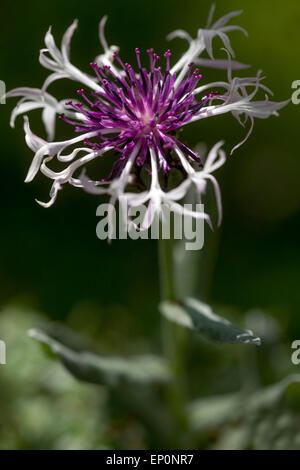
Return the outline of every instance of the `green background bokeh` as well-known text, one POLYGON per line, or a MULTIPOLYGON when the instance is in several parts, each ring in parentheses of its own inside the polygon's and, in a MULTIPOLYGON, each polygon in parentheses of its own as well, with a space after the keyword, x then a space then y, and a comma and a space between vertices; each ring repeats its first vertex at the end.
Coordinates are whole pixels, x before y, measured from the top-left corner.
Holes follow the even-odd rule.
MULTIPOLYGON (((1 106, 1 183, 2 199, 0 295, 3 302, 16 295, 27 295, 52 317, 63 318, 77 301, 91 297, 102 304, 117 302, 127 306, 145 323, 157 297, 156 242, 115 241, 110 247, 95 237, 97 199, 67 187, 50 210, 45 210, 36 205, 34 198, 47 199, 49 181, 38 179, 29 185, 22 184, 33 154, 24 144, 22 118, 17 121, 16 130, 9 129, 8 123, 13 101, 1 106)), ((290 104, 278 118, 273 117, 265 121, 257 120, 253 134, 247 143, 228 160, 222 188, 225 211, 222 237, 213 290, 213 299, 247 308, 254 305, 284 307, 293 320, 293 328, 299 331, 298 311, 300 307, 298 234, 300 197, 298 145, 299 107, 290 104)), ((72 60, 83 68, 99 53, 97 30, 98 21, 104 13, 108 14, 107 36, 109 43, 121 45, 121 54, 130 61, 134 58, 134 48, 138 46, 143 49, 153 46, 159 52, 169 46, 165 39, 168 32, 181 27, 195 36, 197 27, 205 25, 210 2, 189 0, 182 2, 164 0, 148 2, 130 1, 100 2, 34 2, 6 4, 1 32, 1 77, 9 89, 19 86, 40 86, 47 73, 38 63, 38 51, 43 45, 43 36, 49 25, 53 25, 54 35, 59 39, 65 29, 76 16, 79 20, 79 28, 73 39, 72 60)), ((251 64, 251 74, 262 68, 267 78, 266 83, 274 92, 276 101, 291 97, 291 83, 300 77, 298 27, 300 16, 299 3, 295 0, 287 3, 270 1, 259 2, 217 1, 216 18, 229 11, 243 7, 245 11, 235 22, 248 29, 249 39, 238 32, 230 33, 237 60, 251 64)), ((190 126, 184 136, 194 144, 202 140, 210 146, 224 138, 228 149, 244 135, 244 131, 231 116, 226 115, 190 126)), ((171 44, 175 55, 177 46, 181 52, 185 44, 178 39, 171 44)), ((63 84, 68 95, 72 94, 72 82, 63 84)), ((216 72, 220 77, 225 72, 216 72)))
MULTIPOLYGON (((95 334, 99 331, 106 338, 104 348, 110 351, 131 351, 132 338, 144 340, 156 336, 159 320, 156 307, 159 296, 155 241, 115 241, 110 245, 96 238, 96 209, 100 200, 68 186, 61 192, 55 205, 47 210, 36 205, 34 198, 47 200, 49 185, 45 178, 39 177, 27 186, 23 182, 33 154, 24 143, 22 118, 17 119, 15 131, 9 127, 9 118, 14 102, 10 100, 0 107, 1 131, 1 240, 0 299, 2 305, 17 299, 22 305, 40 310, 50 318, 69 322, 73 328, 95 334)), ((229 306, 241 312, 256 307, 266 310, 279 321, 289 340, 300 338, 300 267, 299 228, 300 224, 299 139, 300 106, 290 104, 280 112, 280 117, 255 121, 254 131, 249 140, 229 158, 220 178, 224 208, 224 217, 210 297, 214 304, 229 306)), ((176 38, 170 45, 165 38, 170 31, 180 28, 195 36, 198 27, 204 27, 211 2, 202 0, 154 0, 150 2, 117 0, 113 2, 65 0, 52 2, 7 2, 2 9, 0 79, 5 81, 8 90, 20 86, 40 87, 48 73, 38 64, 38 51, 43 45, 43 37, 50 23, 57 42, 74 18, 79 18, 79 27, 72 41, 71 58, 78 67, 88 71, 88 63, 101 52, 97 32, 99 19, 105 14, 109 15, 106 33, 108 43, 120 45, 120 54, 129 62, 134 61, 134 47, 152 48, 161 53, 170 46, 176 58, 184 50, 185 42, 176 38)), ((298 0, 265 0, 261 2, 229 0, 216 2, 215 19, 232 10, 241 9, 245 12, 231 23, 243 26, 250 34, 247 39, 238 31, 229 34, 237 59, 252 66, 241 74, 253 76, 261 68, 267 77, 265 82, 274 92, 274 100, 279 101, 291 98, 293 81, 300 78, 300 54, 299 38, 300 8, 298 0)), ((209 147, 224 138, 228 152, 246 133, 230 114, 190 125, 184 132, 185 139, 193 145, 204 141, 209 147)), ((59 92, 68 97, 75 95, 76 83, 64 81, 57 85, 59 92)), ((204 78, 225 77, 225 71, 204 71, 204 78)), ((38 110, 32 120, 33 131, 42 131, 38 110)), ((55 95, 55 84, 49 91, 55 95)))

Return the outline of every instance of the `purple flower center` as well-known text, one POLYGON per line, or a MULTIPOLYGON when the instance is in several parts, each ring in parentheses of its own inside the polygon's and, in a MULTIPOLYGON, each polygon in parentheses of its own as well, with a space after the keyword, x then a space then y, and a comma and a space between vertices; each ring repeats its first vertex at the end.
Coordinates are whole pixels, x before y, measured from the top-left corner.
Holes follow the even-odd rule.
POLYGON ((112 67, 106 66, 100 66, 95 63, 90 64, 99 80, 102 90, 98 92, 90 92, 92 99, 88 98, 83 89, 77 91, 86 103, 66 103, 86 118, 81 122, 74 122, 62 115, 62 119, 75 126, 75 132, 88 132, 97 131, 97 142, 91 142, 85 139, 85 144, 99 151, 107 147, 111 147, 121 155, 107 180, 114 178, 120 174, 129 156, 137 144, 139 149, 136 159, 136 164, 141 167, 148 163, 149 157, 149 148, 155 149, 158 159, 159 168, 165 173, 169 172, 174 162, 171 150, 177 147, 202 167, 200 157, 176 138, 176 131, 184 124, 200 113, 202 108, 216 93, 206 94, 200 101, 196 100, 193 93, 201 77, 198 68, 194 69, 194 64, 190 64, 185 78, 176 85, 176 74, 170 73, 170 50, 166 51, 164 55, 166 62, 164 73, 157 63, 160 58, 152 49, 147 50, 150 63, 150 72, 141 65, 140 52, 137 47, 136 54, 139 72, 137 74, 131 65, 123 62, 115 52, 114 57, 121 67, 121 73, 115 73, 112 67))

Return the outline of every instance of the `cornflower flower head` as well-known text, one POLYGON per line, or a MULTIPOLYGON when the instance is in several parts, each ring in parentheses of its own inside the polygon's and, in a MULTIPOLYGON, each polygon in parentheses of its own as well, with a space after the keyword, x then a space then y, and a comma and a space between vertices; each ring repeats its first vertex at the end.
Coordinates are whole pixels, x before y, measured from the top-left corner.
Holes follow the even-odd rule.
MULTIPOLYGON (((46 48, 40 51, 40 63, 51 72, 41 88, 17 88, 7 93, 6 97, 21 97, 11 116, 12 127, 17 116, 40 108, 48 137, 47 141, 31 132, 27 115, 24 119, 25 137, 27 144, 35 154, 25 181, 30 182, 39 171, 53 181, 48 202, 38 202, 45 207, 52 206, 65 182, 94 194, 108 194, 112 203, 126 201, 129 206, 147 205, 147 211, 139 229, 147 229, 157 214, 163 218, 162 205, 167 204, 176 212, 184 214, 186 209, 180 203, 191 187, 195 188, 199 201, 206 190, 207 182, 211 182, 215 191, 220 223, 221 219, 221 197, 219 185, 212 173, 226 161, 221 141, 213 147, 204 163, 201 156, 180 139, 178 130, 189 123, 220 114, 231 113, 243 126, 249 120, 250 126, 246 137, 234 150, 246 140, 252 131, 255 118, 266 118, 277 113, 287 102, 273 102, 269 100, 270 90, 262 84, 261 73, 249 78, 232 77, 232 71, 248 67, 233 60, 234 55, 227 32, 239 30, 247 34, 241 27, 226 24, 241 12, 232 12, 212 24, 213 7, 206 28, 198 30, 196 39, 192 39, 186 31, 176 30, 168 38, 180 37, 188 41, 188 48, 178 62, 171 66, 171 52, 168 48, 161 58, 153 49, 148 49, 144 55, 136 48, 136 66, 124 63, 116 46, 109 46, 104 36, 105 16, 100 23, 99 34, 104 52, 90 63, 91 73, 86 75, 70 62, 70 42, 77 25, 76 19, 63 36, 61 50, 56 45, 50 28, 45 37, 46 48), (46 90, 57 79, 68 79, 81 84, 77 92, 77 99, 57 100, 46 90), (86 175, 85 168, 89 162, 101 158, 110 151, 115 154, 110 173, 93 180, 86 175), (199 67, 209 67, 227 70, 227 80, 203 84, 199 67), (69 125, 65 132, 75 133, 70 138, 62 141, 54 141, 57 116, 69 125), (215 37, 220 37, 227 55, 226 60, 214 59, 212 43, 215 37), (54 171, 48 166, 54 158, 66 166, 60 171, 54 171), (180 175, 177 185, 169 186, 170 174, 175 168, 180 175), (259 90, 266 92, 266 100, 254 100, 259 90), (200 57, 206 50, 208 58, 200 57)), ((209 215, 203 212, 190 211, 189 215, 210 221, 209 215)))

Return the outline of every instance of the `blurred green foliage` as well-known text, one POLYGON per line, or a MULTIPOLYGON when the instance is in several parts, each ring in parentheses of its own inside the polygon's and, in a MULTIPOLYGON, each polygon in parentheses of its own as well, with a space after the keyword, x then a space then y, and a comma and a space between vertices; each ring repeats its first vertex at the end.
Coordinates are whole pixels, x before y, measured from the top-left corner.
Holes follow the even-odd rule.
MULTIPOLYGON (((194 390, 195 398, 188 402, 186 408, 187 425, 185 429, 177 427, 166 406, 164 389, 170 378, 164 364, 149 356, 123 359, 98 356, 93 348, 64 326, 45 323, 45 317, 33 311, 16 304, 5 307, 0 318, 0 329, 9 346, 8 365, 1 368, 0 395, 2 410, 0 427, 1 449, 133 449, 176 448, 180 446, 189 448, 230 449, 300 449, 300 374, 293 373, 289 365, 288 351, 280 344, 278 326, 274 320, 261 312, 253 311, 246 315, 247 327, 254 322, 264 341, 261 349, 251 346, 219 346, 201 341, 200 345, 192 334, 188 342, 202 354, 194 372, 188 359, 186 370, 189 390, 194 390), (269 371, 269 379, 274 380, 278 372, 286 378, 265 388, 261 386, 264 379, 262 371, 269 371), (78 379, 99 385, 88 385, 75 381, 55 360, 58 354, 67 369, 78 379), (31 331, 31 336, 52 348, 42 348, 26 334, 33 323, 43 329, 31 331), (199 369, 205 379, 205 387, 199 390, 199 369), (210 368, 209 374, 202 365, 204 360, 210 368)), ((101 349, 101 336, 96 343, 101 349)))
MULTIPOLYGON (((101 352, 108 354, 136 354, 155 352, 159 346, 158 283, 155 241, 114 241, 111 246, 98 240, 95 235, 97 198, 69 188, 61 193, 56 204, 49 211, 37 206, 33 198, 48 198, 48 181, 40 177, 29 186, 22 183, 33 154, 24 143, 21 119, 13 131, 8 125, 12 102, 0 106, 2 198, 0 297, 4 310, 0 315, 0 337, 8 343, 8 364, 0 367, 1 424, 0 441, 1 448, 143 448, 154 444, 142 425, 114 395, 108 397, 106 388, 96 389, 76 383, 26 335, 26 330, 36 325, 39 316, 30 312, 39 310, 49 319, 61 321, 101 346, 101 352), (5 308, 7 303, 13 301, 17 308, 5 308)), ((195 338, 191 340, 187 361, 191 399, 235 393, 246 387, 253 389, 278 382, 289 373, 296 373, 300 368, 290 364, 290 342, 300 337, 300 290, 299 212, 300 202, 298 132, 300 108, 291 104, 280 112, 280 117, 256 122, 253 134, 247 143, 230 158, 219 176, 224 201, 224 221, 217 244, 207 244, 199 259, 196 254, 194 264, 199 281, 193 287, 194 293, 213 301, 222 313, 242 326, 252 321, 251 328, 265 340, 262 347, 251 351, 244 345, 220 346, 212 345, 195 338), (273 340, 256 329, 266 323, 273 340), (245 312, 254 308, 262 309, 268 316, 255 313, 245 316, 245 312)), ((72 58, 83 70, 99 52, 97 25, 103 14, 109 14, 107 32, 108 42, 120 45, 122 54, 129 62, 134 59, 134 48, 164 50, 169 46, 164 37, 172 30, 182 27, 194 35, 198 27, 205 25, 211 1, 173 0, 142 2, 136 0, 108 2, 68 0, 44 3, 31 0, 25 3, 6 3, 2 10, 0 79, 5 81, 8 89, 18 86, 41 86, 46 74, 38 62, 38 51, 43 45, 43 37, 49 25, 53 25, 55 37, 59 37, 76 16, 79 20, 79 28, 73 41, 72 58)), ((217 0, 216 16, 243 7, 244 13, 236 22, 248 30, 249 39, 234 31, 230 37, 238 60, 251 64, 251 74, 262 68, 267 78, 266 83, 274 92, 277 101, 291 97, 291 82, 300 78, 298 29, 300 13, 299 0, 258 2, 231 0, 224 2, 217 0)), ((288 447, 292 441, 289 433, 295 424, 294 412, 284 405, 275 415, 265 411, 255 423, 239 418, 234 423, 227 420, 199 434, 198 445, 203 447, 234 448, 288 447), (279 432, 269 444, 259 437, 276 428, 279 432)), ((246 132, 231 116, 222 116, 185 129, 184 136, 193 145, 203 141, 209 146, 225 138, 228 151, 246 132)), ((57 85, 58 94, 70 97, 72 83, 62 82, 57 85)), ((184 43, 176 40, 171 45, 175 58, 183 51, 184 43)), ((204 70, 203 75, 208 78, 225 73, 204 70)), ((34 130, 41 131, 38 114, 32 121, 34 130)))

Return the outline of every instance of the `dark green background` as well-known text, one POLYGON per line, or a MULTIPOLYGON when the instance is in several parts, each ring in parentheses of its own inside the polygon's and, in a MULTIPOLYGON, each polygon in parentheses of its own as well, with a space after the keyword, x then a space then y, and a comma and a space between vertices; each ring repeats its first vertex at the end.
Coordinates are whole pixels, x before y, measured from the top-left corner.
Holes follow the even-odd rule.
MULTIPOLYGON (((105 305, 115 302, 129 307, 137 320, 152 324, 148 319, 158 295, 156 269, 156 242, 116 241, 110 246, 95 237, 97 199, 68 187, 59 195, 57 203, 49 210, 41 209, 34 201, 34 197, 47 199, 48 181, 39 178, 30 185, 22 184, 33 153, 24 144, 22 117, 17 122, 15 131, 8 127, 9 114, 13 105, 12 100, 1 106, 1 161, 2 221, 1 225, 2 251, 0 294, 2 303, 17 295, 29 297, 53 318, 64 318, 75 303, 87 298, 105 305)), ((213 290, 213 300, 247 308, 252 306, 283 308, 293 323, 294 334, 300 333, 299 311, 300 303, 298 284, 300 274, 298 240, 300 194, 298 146, 299 107, 290 104, 278 118, 273 117, 266 121, 256 121, 255 130, 247 144, 227 160, 226 179, 222 183, 225 212, 222 237, 213 290)), ((6 4, 6 12, 2 17, 1 40, 1 77, 9 89, 19 86, 41 86, 46 73, 38 63, 38 49, 43 46, 43 35, 51 23, 57 40, 75 17, 79 18, 79 28, 73 40, 72 56, 75 63, 84 68, 99 52, 97 33, 98 19, 106 12, 109 16, 107 35, 109 43, 120 44, 123 57, 133 59, 135 47, 147 48, 151 46, 162 52, 168 45, 164 37, 173 29, 182 28, 195 35, 197 27, 205 25, 210 1, 173 2, 164 0, 148 2, 76 2, 34 2, 6 4)), ((245 11, 236 21, 249 31, 248 39, 238 32, 231 33, 232 43, 238 60, 252 64, 251 74, 262 68, 267 77, 266 82, 274 92, 276 100, 288 99, 291 94, 291 82, 300 77, 298 30, 300 10, 297 0, 288 3, 268 1, 258 3, 233 1, 217 3, 216 18, 229 11, 243 7, 245 11)), ((228 149, 243 135, 243 131, 231 116, 227 115, 189 126, 186 138, 193 143, 204 141, 211 145, 222 138, 226 140, 228 149)), ((76 89, 76 83, 69 82, 64 86, 70 96, 76 89)), ((175 39, 171 47, 182 50, 185 44, 175 39)))
MULTIPOLYGON (((70 187, 61 192, 55 205, 47 210, 38 206, 33 198, 46 200, 50 182, 41 176, 27 186, 23 182, 33 154, 24 143, 22 118, 17 119, 15 131, 9 127, 9 116, 14 103, 10 100, 0 107, 1 127, 1 245, 0 294, 1 304, 16 300, 25 306, 33 306, 53 319, 66 320, 74 328, 105 336, 105 348, 111 352, 134 350, 132 339, 156 339, 159 321, 156 305, 159 297, 155 241, 115 241, 110 245, 97 239, 95 234, 97 198, 70 187)), ((230 157, 220 177, 224 206, 224 220, 210 297, 215 305, 234 307, 240 317, 244 311, 254 307, 264 309, 279 321, 289 340, 300 338, 300 273, 299 226, 300 222, 299 139, 300 106, 289 104, 279 115, 266 120, 256 120, 254 131, 247 143, 230 157)), ((20 86, 40 87, 48 73, 38 64, 38 51, 43 45, 43 37, 49 25, 53 24, 53 33, 58 42, 66 28, 75 18, 79 18, 79 27, 73 39, 71 52, 72 62, 87 71, 88 65, 100 51, 97 33, 98 22, 104 13, 109 15, 106 35, 109 43, 120 45, 122 55, 128 63, 134 60, 134 47, 146 48, 153 47, 160 53, 170 46, 165 37, 171 31, 180 27, 195 36, 197 28, 205 25, 211 2, 202 0, 102 1, 53 1, 46 2, 8 2, 2 7, 0 36, 1 58, 0 79, 5 80, 8 90, 20 86)), ((265 0, 261 2, 229 0, 217 2, 215 19, 232 10, 244 8, 244 13, 232 22, 248 29, 249 39, 238 32, 229 33, 238 60, 252 65, 244 74, 254 75, 261 68, 267 77, 265 82, 274 92, 274 100, 279 101, 291 98, 291 83, 300 77, 300 53, 299 38, 300 8, 298 0, 265 0)), ((193 145, 200 141, 211 145, 224 138, 227 151, 243 137, 245 132, 229 114, 190 125, 184 132, 185 139, 193 145)), ((76 83, 64 81, 56 85, 60 94, 70 97, 76 92, 76 83)), ((177 39, 170 43, 175 57, 184 51, 185 42, 177 39)), ((211 72, 203 69, 204 78, 225 77, 224 71, 211 72)), ((41 131, 38 110, 32 118, 33 131, 41 131)), ((55 95, 55 85, 48 90, 55 95)))

